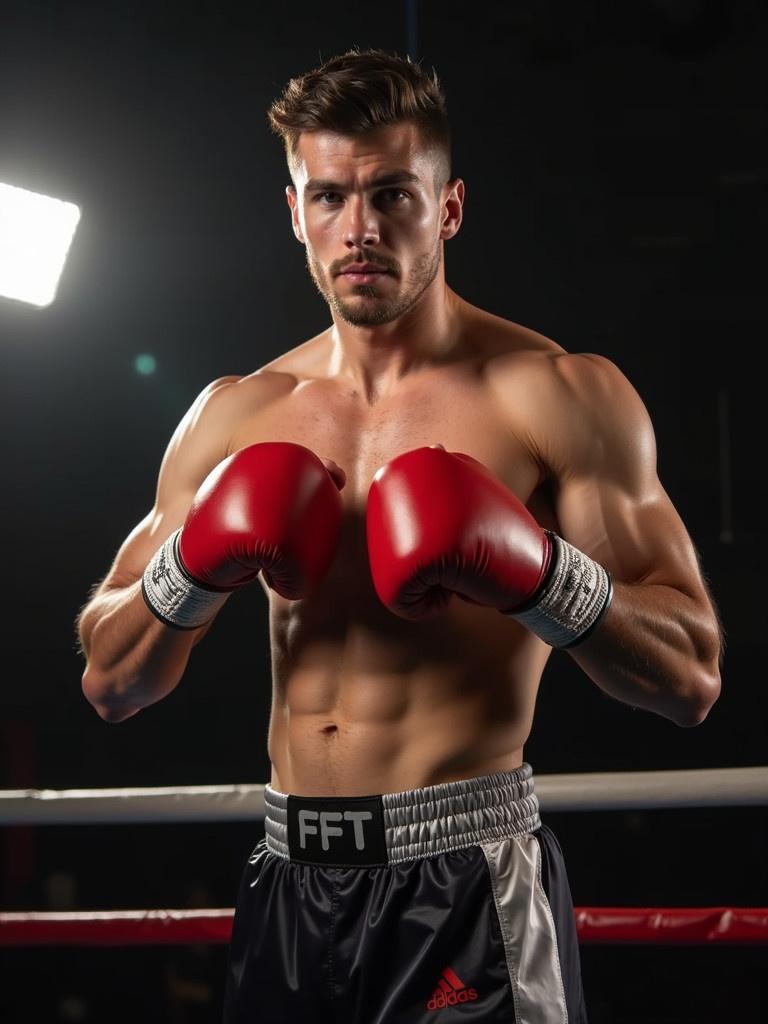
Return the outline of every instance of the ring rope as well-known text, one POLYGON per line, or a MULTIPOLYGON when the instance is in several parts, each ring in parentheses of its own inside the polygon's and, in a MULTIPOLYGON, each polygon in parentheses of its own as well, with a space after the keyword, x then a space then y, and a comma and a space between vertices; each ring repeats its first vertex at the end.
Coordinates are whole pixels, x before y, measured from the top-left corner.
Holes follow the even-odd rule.
MULTIPOLYGON (((229 785, 79 790, 0 790, 0 824, 16 825, 45 824, 250 820, 264 817, 264 785, 229 785)), ((544 810, 623 810, 635 808, 751 806, 768 804, 768 767, 621 773, 590 773, 537 776, 537 791, 544 810)), ((61 913, 0 913, 0 946, 76 945, 221 944, 230 941, 233 909, 209 910, 156 910, 61 913)), ((635 908, 579 907, 574 910, 581 943, 685 944, 708 943, 731 944, 768 944, 768 908, 635 908)))
MULTIPOLYGON (((233 908, 197 910, 145 910, 94 912, 50 912, 0 913, 0 946, 113 946, 187 944, 227 944, 231 939, 233 908)), ((768 944, 768 908, 715 907, 699 908, 646 908, 578 907, 574 910, 579 940, 582 944, 597 944, 692 945, 768 944)))
MULTIPOLYGON (((102 789, 38 790, 33 789, 0 791, 0 825, 105 824, 262 820, 264 816, 264 784, 259 784, 102 789)), ((748 806, 768 806, 768 767, 754 767, 613 773, 584 773, 536 776, 536 790, 544 812, 748 806)))

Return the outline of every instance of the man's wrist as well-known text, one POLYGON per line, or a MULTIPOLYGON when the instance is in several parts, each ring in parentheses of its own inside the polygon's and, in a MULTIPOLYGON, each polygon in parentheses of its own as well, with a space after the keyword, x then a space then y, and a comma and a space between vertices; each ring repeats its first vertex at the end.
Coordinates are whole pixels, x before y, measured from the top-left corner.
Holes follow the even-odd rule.
POLYGON ((536 595, 534 604, 502 613, 519 621, 551 646, 561 649, 574 647, 588 639, 611 605, 613 590, 611 576, 603 566, 554 533, 547 531, 552 545, 551 563, 545 582, 536 595))
POLYGON ((178 528, 160 547, 148 564, 142 578, 142 594, 149 610, 165 624, 177 629, 188 630, 200 627, 212 618, 230 595, 230 591, 224 592, 207 587, 191 578, 184 568, 179 555, 178 546, 182 528, 178 528))

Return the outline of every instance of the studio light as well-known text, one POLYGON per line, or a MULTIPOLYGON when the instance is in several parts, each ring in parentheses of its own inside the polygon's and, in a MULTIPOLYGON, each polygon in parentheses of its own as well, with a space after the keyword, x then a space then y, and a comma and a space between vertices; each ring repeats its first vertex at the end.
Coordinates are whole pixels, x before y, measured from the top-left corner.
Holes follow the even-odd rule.
POLYGON ((55 297, 59 281, 80 217, 80 208, 74 204, 0 182, 0 295, 41 307, 50 305, 55 297))

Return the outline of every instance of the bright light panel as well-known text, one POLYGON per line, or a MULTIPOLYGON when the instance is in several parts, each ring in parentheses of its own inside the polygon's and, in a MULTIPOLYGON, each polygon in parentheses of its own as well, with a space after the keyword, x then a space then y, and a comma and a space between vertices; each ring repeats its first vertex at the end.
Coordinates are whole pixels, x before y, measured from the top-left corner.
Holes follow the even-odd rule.
POLYGON ((80 216, 80 208, 74 204, 6 184, 0 183, 0 295, 41 307, 49 305, 54 299, 63 268, 80 216))

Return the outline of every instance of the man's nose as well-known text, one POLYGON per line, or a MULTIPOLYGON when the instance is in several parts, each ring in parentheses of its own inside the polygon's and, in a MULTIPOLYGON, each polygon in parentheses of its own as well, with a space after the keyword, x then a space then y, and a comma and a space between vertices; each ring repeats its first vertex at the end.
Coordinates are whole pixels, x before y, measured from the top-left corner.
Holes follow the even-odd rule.
POLYGON ((359 247, 377 245, 380 240, 380 232, 377 212, 373 205, 363 197, 357 196, 350 196, 347 201, 345 213, 344 240, 349 247, 359 247))

